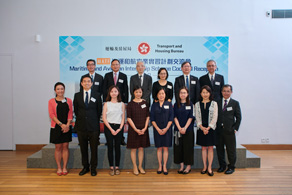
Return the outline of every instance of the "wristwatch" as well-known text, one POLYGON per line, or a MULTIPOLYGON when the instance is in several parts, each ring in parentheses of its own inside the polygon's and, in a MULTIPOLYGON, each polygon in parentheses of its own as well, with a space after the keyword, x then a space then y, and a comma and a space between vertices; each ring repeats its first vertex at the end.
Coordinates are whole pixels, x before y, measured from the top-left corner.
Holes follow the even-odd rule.
POLYGON ((63 123, 61 122, 57 125, 61 126, 63 123))

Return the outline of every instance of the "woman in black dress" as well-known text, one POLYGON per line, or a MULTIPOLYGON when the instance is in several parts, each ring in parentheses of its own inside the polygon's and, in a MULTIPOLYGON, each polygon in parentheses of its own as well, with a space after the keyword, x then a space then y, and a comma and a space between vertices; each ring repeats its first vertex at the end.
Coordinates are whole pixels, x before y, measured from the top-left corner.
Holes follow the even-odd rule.
POLYGON ((59 82, 54 85, 54 90, 56 94, 56 97, 49 100, 48 105, 49 115, 51 120, 50 143, 55 143, 55 159, 58 167, 57 174, 59 176, 68 174, 67 165, 69 156, 69 152, 68 148, 69 144, 72 140, 72 133, 69 127, 73 118, 73 108, 72 99, 64 97, 65 87, 64 83, 59 82), (63 167, 61 167, 61 161, 63 158, 63 167))
POLYGON ((180 164, 180 168, 178 171, 179 174, 187 174, 191 172, 191 165, 193 165, 194 157, 194 126, 193 105, 189 98, 189 93, 187 87, 183 86, 179 91, 179 97, 178 101, 174 105, 174 124, 175 122, 174 131, 174 148, 173 146, 174 154, 174 163, 180 164), (186 168, 184 169, 185 164, 186 168))
POLYGON ((128 105, 127 108, 127 120, 129 124, 127 144, 127 148, 131 149, 131 158, 133 165, 133 174, 135 175, 139 175, 139 171, 141 174, 145 174, 145 170, 142 168, 142 164, 144 155, 144 150, 142 149, 150 146, 149 134, 148 130, 149 118, 150 118, 149 113, 149 106, 148 108, 147 103, 145 100, 141 99, 143 92, 141 87, 137 86, 135 86, 133 90, 134 98, 128 105), (136 159, 136 152, 138 148, 138 154, 139 168, 137 168, 136 159))
POLYGON ((171 102, 173 98, 173 84, 171 82, 167 81, 168 75, 168 70, 167 72, 166 68, 160 68, 158 71, 158 78, 159 80, 153 83, 152 90, 152 96, 155 102, 158 102, 157 94, 160 89, 163 88, 165 90, 166 96, 166 101, 167 101, 171 102))
POLYGON ((209 176, 213 176, 214 174, 212 170, 213 154, 213 147, 216 143, 216 141, 215 132, 218 115, 218 108, 217 104, 214 100, 213 102, 212 92, 211 88, 206 85, 201 88, 200 93, 200 101, 195 104, 195 114, 197 126, 197 144, 202 146, 202 158, 204 167, 200 174, 203 174, 208 173, 209 176), (209 163, 207 168, 207 158, 209 163))

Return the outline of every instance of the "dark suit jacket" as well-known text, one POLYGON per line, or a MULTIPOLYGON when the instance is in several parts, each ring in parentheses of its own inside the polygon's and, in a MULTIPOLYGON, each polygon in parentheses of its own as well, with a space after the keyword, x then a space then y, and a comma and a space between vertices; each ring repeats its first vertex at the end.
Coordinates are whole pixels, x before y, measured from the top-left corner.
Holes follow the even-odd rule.
POLYGON ((83 91, 76 93, 75 94, 73 103, 74 105, 74 110, 76 117, 75 127, 74 128, 78 131, 99 131, 100 129, 100 125, 99 123, 102 110, 102 103, 100 94, 95 92, 91 89, 91 97, 89 97, 90 101, 87 109, 84 102, 84 98, 83 91), (92 98, 95 98, 95 103, 94 101, 92 98))
MULTIPOLYGON (((122 100, 122 102, 127 103, 128 103, 128 86, 127 77, 124 73, 120 72, 119 73, 116 85, 119 88, 122 100)), ((113 84, 114 86, 113 72, 108 72, 110 73, 106 73, 104 77, 103 88, 103 100, 105 103, 108 92, 108 90, 113 84)))
MULTIPOLYGON (((91 88, 91 90, 96 92, 100 94, 101 96, 103 93, 103 77, 100 75, 96 73, 95 74, 93 84, 91 88)), ((81 76, 80 83, 80 91, 84 90, 83 89, 83 87, 81 85, 81 81, 82 77, 81 76)), ((82 76, 90 76, 89 73, 84 75, 82 76)))
MULTIPOLYGON (((143 91, 142 99, 145 99, 147 102, 149 106, 150 104, 150 97, 152 90, 152 77, 144 73, 143 78, 143 83, 142 87, 143 91)), ((139 85, 140 87, 140 82, 138 74, 134 74, 136 75, 131 76, 130 81, 130 87, 131 99, 135 99, 134 98, 133 90, 136 85, 139 85)))
POLYGON ((218 101, 221 97, 222 99, 222 95, 221 91, 224 84, 224 77, 221 75, 216 73, 215 75, 214 84, 214 88, 212 85, 208 74, 201 76, 199 80, 200 84, 201 87, 205 85, 209 86, 212 90, 213 92, 214 100, 218 101))
POLYGON ((217 127, 216 132, 219 133, 219 134, 222 133, 230 134, 234 133, 234 130, 239 130, 239 128, 241 121, 242 116, 241 115, 241 111, 240 107, 239 102, 231 98, 227 105, 227 108, 224 112, 222 109, 222 98, 217 102, 218 104, 218 114, 217 127))
MULTIPOLYGON (((200 86, 198 78, 194 76, 190 75, 190 89, 189 93, 190 101, 194 104, 199 100, 200 90, 200 86)), ((185 82, 184 75, 181 75, 175 79, 174 90, 175 96, 177 101, 179 97, 179 91, 181 87, 185 86, 185 82)))

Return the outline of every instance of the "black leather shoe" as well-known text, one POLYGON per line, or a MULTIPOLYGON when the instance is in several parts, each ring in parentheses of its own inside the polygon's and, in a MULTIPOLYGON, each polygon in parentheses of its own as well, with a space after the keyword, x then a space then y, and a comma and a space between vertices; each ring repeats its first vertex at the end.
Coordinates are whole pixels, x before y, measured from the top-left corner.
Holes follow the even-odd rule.
POLYGON ((163 170, 163 173, 164 175, 168 175, 168 171, 164 172, 163 170))
POLYGON ((207 172, 209 176, 213 176, 214 174, 213 170, 211 173, 207 171, 207 172))
POLYGON ((183 173, 184 174, 189 174, 191 172, 191 168, 189 171, 184 170, 183 173))
POLYGON ((206 174, 207 172, 207 170, 203 171, 202 169, 201 174, 206 174))
POLYGON ((157 171, 157 174, 161 174, 163 172, 161 171, 157 171))
POLYGON ((80 171, 79 175, 81 176, 84 175, 90 171, 90 169, 88 168, 84 168, 80 171))
POLYGON ((223 167, 218 167, 220 168, 216 171, 219 173, 223 172, 227 169, 223 167))
POLYGON ((96 176, 97 174, 97 173, 96 169, 91 169, 91 176, 96 176))
POLYGON ((178 174, 183 174, 185 172, 182 170, 178 170, 178 172, 177 170, 178 174))
POLYGON ((234 171, 234 169, 228 168, 225 172, 225 174, 232 174, 234 171))

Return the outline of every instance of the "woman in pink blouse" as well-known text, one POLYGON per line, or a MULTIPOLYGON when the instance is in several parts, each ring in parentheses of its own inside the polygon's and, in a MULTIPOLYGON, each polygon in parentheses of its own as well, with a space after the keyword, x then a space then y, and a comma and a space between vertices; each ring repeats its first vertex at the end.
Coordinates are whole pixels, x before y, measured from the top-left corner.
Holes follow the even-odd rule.
POLYGON ((69 144, 72 140, 72 133, 69 127, 71 123, 73 116, 73 110, 72 99, 64 97, 65 86, 62 82, 57 82, 54 87, 54 90, 56 94, 56 97, 49 100, 48 105, 49 115, 51 120, 50 143, 55 143, 55 159, 58 167, 57 174, 59 176, 68 174, 67 165, 69 156, 69 152, 68 148, 69 144), (63 167, 61 167, 61 161, 63 158, 63 167))

